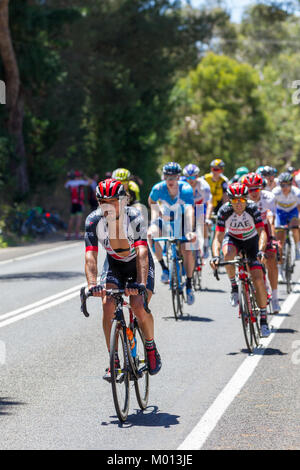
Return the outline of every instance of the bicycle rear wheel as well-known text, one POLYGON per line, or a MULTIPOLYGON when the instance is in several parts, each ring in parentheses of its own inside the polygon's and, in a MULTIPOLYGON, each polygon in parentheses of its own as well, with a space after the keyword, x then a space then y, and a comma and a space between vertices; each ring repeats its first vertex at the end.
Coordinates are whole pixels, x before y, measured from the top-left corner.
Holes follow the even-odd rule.
POLYGON ((291 276, 292 272, 291 263, 291 248, 290 244, 286 242, 285 247, 285 267, 286 285, 287 293, 290 294, 291 290, 291 276))
POLYGON ((134 334, 136 341, 136 356, 134 359, 139 379, 134 381, 135 391, 137 399, 139 405, 142 410, 146 409, 148 403, 149 393, 149 375, 147 363, 147 357, 146 353, 145 340, 143 334, 140 329, 136 322, 134 329, 134 334))
POLYGON ((247 297, 244 285, 240 284, 239 287, 239 306, 242 323, 243 331, 246 344, 249 353, 252 353, 256 344, 254 340, 255 335, 253 325, 251 319, 247 297))
POLYGON ((130 376, 127 363, 126 362, 125 341, 128 348, 127 335, 125 340, 123 330, 120 324, 117 320, 113 320, 110 339, 110 361, 111 381, 114 404, 118 418, 121 422, 125 422, 127 418, 129 409, 129 401, 130 397, 129 386, 130 376), (120 362, 120 367, 116 367, 115 354, 117 350, 120 362))

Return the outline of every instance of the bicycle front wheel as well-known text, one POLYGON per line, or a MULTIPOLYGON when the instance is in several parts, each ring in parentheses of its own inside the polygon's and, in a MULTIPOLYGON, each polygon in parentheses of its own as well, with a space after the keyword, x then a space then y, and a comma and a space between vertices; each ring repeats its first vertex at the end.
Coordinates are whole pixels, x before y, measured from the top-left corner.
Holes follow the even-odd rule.
POLYGON ((149 375, 147 363, 147 357, 146 352, 145 341, 144 336, 137 324, 136 324, 134 328, 134 334, 136 342, 136 356, 134 359, 137 371, 138 379, 134 381, 135 391, 137 399, 139 405, 142 410, 146 409, 148 403, 149 393, 149 375))
POLYGON ((239 306, 242 323, 243 331, 246 344, 249 353, 252 353, 256 344, 254 340, 255 335, 253 325, 251 319, 250 311, 246 291, 244 285, 240 284, 239 287, 239 306))
POLYGON ((114 404, 118 418, 121 422, 125 422, 127 418, 129 409, 129 397, 130 399, 129 386, 130 376, 126 359, 128 355, 125 351, 126 346, 128 349, 127 335, 124 339, 124 334, 123 329, 118 321, 114 319, 112 326, 110 340, 110 361, 111 381, 114 404), (118 352, 118 354, 120 365, 117 364, 115 358, 115 352, 118 352))
POLYGON ((172 302, 174 315, 176 320, 177 320, 181 313, 181 299, 179 294, 178 281, 178 277, 176 261, 175 260, 172 264, 171 284, 172 302))

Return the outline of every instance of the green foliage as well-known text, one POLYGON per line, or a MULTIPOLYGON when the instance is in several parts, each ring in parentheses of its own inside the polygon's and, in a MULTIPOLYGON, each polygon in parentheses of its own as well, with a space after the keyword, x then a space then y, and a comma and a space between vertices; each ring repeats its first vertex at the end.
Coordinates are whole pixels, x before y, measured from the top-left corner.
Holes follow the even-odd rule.
POLYGON ((256 148, 267 129, 267 122, 258 92, 259 75, 249 64, 241 64, 230 58, 209 53, 200 63, 196 69, 191 71, 187 77, 179 81, 175 94, 178 106, 176 119, 171 135, 171 144, 166 147, 164 160, 174 159, 184 164, 192 162, 198 164, 203 171, 208 170, 210 161, 215 158, 222 158, 226 163, 226 170, 229 174, 234 172, 235 167, 253 163, 256 148))

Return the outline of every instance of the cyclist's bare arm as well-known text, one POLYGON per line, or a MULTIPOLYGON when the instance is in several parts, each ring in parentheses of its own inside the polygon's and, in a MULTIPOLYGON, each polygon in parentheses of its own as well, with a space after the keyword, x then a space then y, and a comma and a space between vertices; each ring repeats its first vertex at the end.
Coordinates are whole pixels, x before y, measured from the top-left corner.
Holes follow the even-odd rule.
POLYGON ((148 275, 149 269, 148 246, 148 245, 140 245, 135 248, 136 250, 137 255, 136 259, 137 269, 137 282, 146 286, 147 282, 148 275))
POLYGON ((185 206, 184 222, 184 226, 185 236, 189 241, 194 242, 196 241, 197 237, 196 238, 196 234, 194 231, 195 218, 195 214, 194 209, 192 205, 185 206))
MULTIPOLYGON (((87 251, 85 255, 85 272, 88 285, 89 289, 97 285, 97 278, 98 272, 97 265, 98 253, 95 251, 87 251)), ((101 293, 94 293, 94 297, 95 296, 103 297, 103 292, 101 293)))
POLYGON ((151 212, 151 222, 155 220, 160 216, 160 212, 159 205, 149 197, 148 200, 148 204, 150 208, 151 212))
POLYGON ((209 201, 207 205, 207 209, 206 218, 207 220, 211 219, 212 214, 213 210, 213 206, 212 201, 209 201))
POLYGON ((269 225, 269 226, 271 230, 271 234, 274 238, 276 234, 275 231, 275 215, 270 212, 267 214, 267 218, 269 225))
MULTIPOLYGON (((213 241, 212 248, 213 257, 216 257, 220 255, 222 244, 225 234, 225 232, 216 232, 215 236, 213 241)), ((211 262, 211 265, 212 269, 216 269, 218 267, 214 264, 216 263, 211 262)))
POLYGON ((263 227, 259 227, 257 230, 259 238, 259 251, 265 252, 264 251, 266 250, 267 242, 267 234, 264 228, 263 227))

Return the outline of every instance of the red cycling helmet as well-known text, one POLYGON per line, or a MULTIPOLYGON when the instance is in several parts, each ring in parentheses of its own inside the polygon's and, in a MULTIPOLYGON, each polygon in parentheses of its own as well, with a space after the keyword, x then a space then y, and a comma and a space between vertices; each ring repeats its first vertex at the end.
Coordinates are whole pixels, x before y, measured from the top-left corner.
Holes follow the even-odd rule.
POLYGON ((245 184, 239 183, 235 183, 233 184, 228 186, 227 193, 230 199, 240 198, 244 198, 248 196, 248 188, 245 184))
POLYGON ((263 186, 263 180, 260 174, 252 172, 253 173, 249 173, 241 178, 241 183, 246 185, 249 188, 262 188, 263 186))
POLYGON ((115 179, 107 179, 103 181, 102 181, 97 185, 96 192, 96 196, 97 200, 109 199, 116 198, 118 199, 124 196, 126 196, 126 193, 124 187, 121 182, 115 179))

